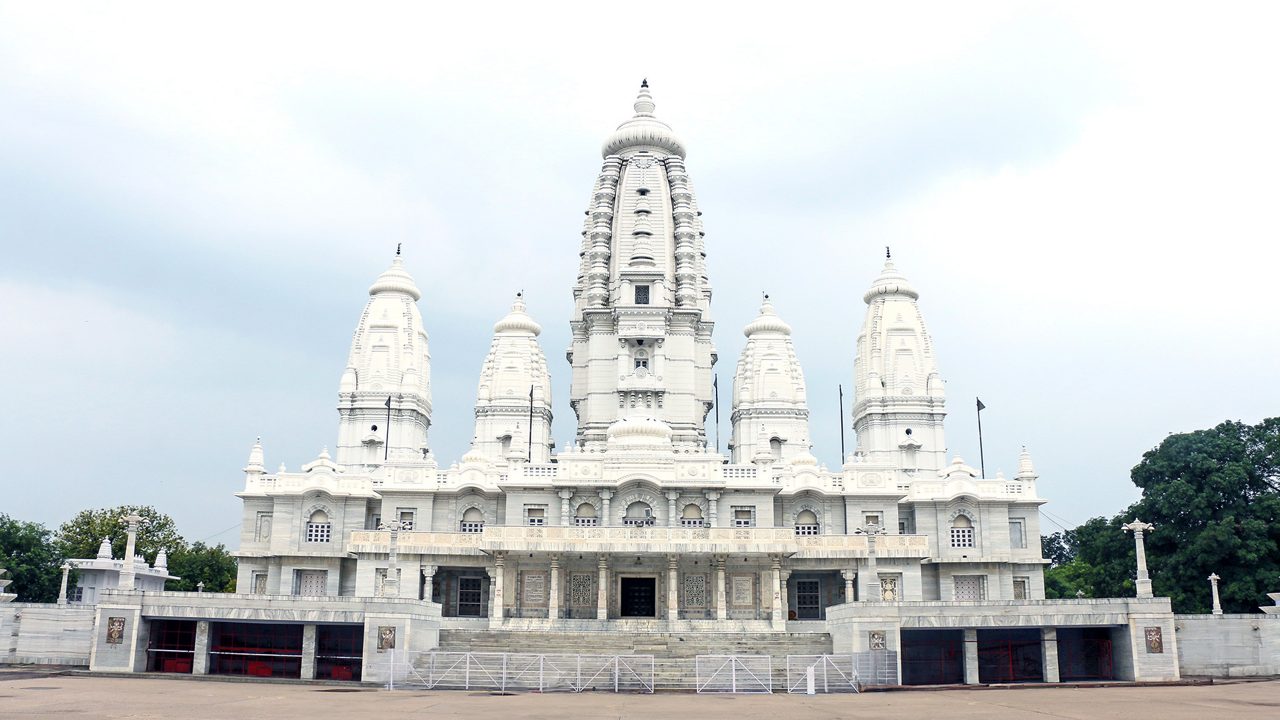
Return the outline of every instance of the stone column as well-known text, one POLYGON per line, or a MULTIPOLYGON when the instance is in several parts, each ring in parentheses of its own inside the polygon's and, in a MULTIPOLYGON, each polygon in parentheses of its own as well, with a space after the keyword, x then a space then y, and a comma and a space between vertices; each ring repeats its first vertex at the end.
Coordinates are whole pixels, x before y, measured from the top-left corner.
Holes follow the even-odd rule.
POLYGON ((559 490, 558 494, 561 500, 561 525, 566 527, 572 525, 572 509, 570 505, 570 500, 575 492, 573 488, 559 490))
POLYGON ((72 566, 68 563, 64 562, 60 569, 62 570, 59 595, 57 601, 57 605, 66 605, 68 602, 68 588, 69 572, 72 566))
POLYGON ((135 562, 137 529, 142 518, 134 513, 122 518, 128 524, 127 535, 127 541, 122 571, 119 580, 119 589, 131 591, 136 588, 136 575, 135 562))
POLYGON ((1056 628, 1041 628, 1042 657, 1044 682, 1049 683, 1056 683, 1060 682, 1058 648, 1056 633, 1056 628))
POLYGON ((601 499, 601 516, 598 520, 600 526, 610 526, 610 500, 614 493, 610 490, 600 490, 599 495, 601 499))
POLYGON ((964 684, 979 684, 977 629, 964 629, 964 684))
POLYGON ((854 583, 857 573, 854 569, 840 571, 845 583, 845 602, 854 602, 855 598, 854 583))
POLYGON ((548 609, 548 618, 553 619, 559 618, 560 608, 560 577, 561 571, 559 561, 559 555, 552 554, 550 557, 548 609))
POLYGON ((668 527, 678 527, 679 521, 677 514, 677 502, 680 496, 679 491, 669 491, 665 493, 668 502, 668 527))
POLYGON ((388 565, 381 595, 385 597, 395 598, 400 596, 399 580, 400 576, 398 562, 398 534, 400 526, 399 520, 384 524, 380 529, 389 531, 388 565))
POLYGON ((1122 530, 1134 532, 1137 564, 1136 597, 1141 598, 1149 598, 1153 597, 1151 580, 1149 578, 1146 560, 1144 541, 1144 533, 1154 529, 1154 525, 1142 522, 1139 518, 1132 522, 1121 526, 1122 530))
POLYGON ((600 554, 598 561, 598 577, 597 620, 608 620, 608 559, 606 554, 600 554))
POLYGON ((716 605, 716 619, 723 620, 727 618, 726 577, 726 560, 725 556, 719 556, 715 557, 716 573, 715 599, 716 605))
POLYGON ((717 527, 718 509, 718 503, 721 493, 717 491, 711 491, 705 493, 708 503, 708 525, 711 527, 717 527))
POLYGON ((434 574, 436 573, 438 566, 431 564, 421 564, 420 569, 423 578, 422 585, 421 599, 426 602, 433 602, 434 590, 434 574))
POLYGON ((786 619, 783 613, 781 582, 781 562, 779 556, 773 556, 771 562, 772 613, 771 617, 773 629, 780 631, 785 630, 786 619))
MULTIPOLYGON (((1218 583, 1220 577, 1213 573, 1207 579, 1211 582, 1212 604, 1212 615, 1222 615, 1223 611, 1220 602, 1218 583)), ((64 574, 64 588, 65 586, 65 572, 64 574)))
POLYGON ((868 560, 865 574, 866 578, 862 580, 862 590, 865 595, 861 600, 866 601, 882 601, 878 571, 876 549, 877 536, 885 531, 881 525, 867 525, 864 529, 867 535, 868 543, 868 560))
POLYGON ((668 555, 667 591, 667 617, 669 625, 674 626, 679 618, 679 574, 678 570, 679 564, 679 555, 668 555))
POLYGON ((209 654, 208 650, 210 630, 210 621, 201 620, 196 622, 196 628, 192 672, 196 675, 203 675, 208 674, 209 664, 209 654))
POLYGON ((301 669, 301 680, 315 680, 316 664, 316 624, 304 624, 303 629, 301 669))
POLYGON ((790 611, 789 602, 789 588, 788 590, 789 579, 792 573, 792 570, 783 569, 781 572, 781 605, 783 613, 783 617, 784 621, 789 620, 790 611))
POLYGON ((491 613, 491 625, 501 625, 505 615, 504 571, 505 561, 505 553, 497 552, 494 556, 494 564, 492 569, 493 595, 493 605, 491 613))

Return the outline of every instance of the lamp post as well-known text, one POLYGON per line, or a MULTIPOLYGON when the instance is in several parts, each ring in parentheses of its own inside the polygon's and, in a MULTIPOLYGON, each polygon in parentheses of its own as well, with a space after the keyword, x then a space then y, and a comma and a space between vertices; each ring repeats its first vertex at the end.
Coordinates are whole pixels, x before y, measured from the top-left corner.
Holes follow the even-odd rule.
POLYGON ((66 605, 68 602, 68 582, 69 572, 73 566, 68 562, 64 562, 61 567, 62 573, 59 595, 57 601, 57 605, 66 605))
POLYGON ((1144 533, 1156 529, 1153 524, 1143 522, 1136 518, 1133 522, 1122 525, 1122 530, 1133 532, 1135 541, 1137 564, 1137 575, 1136 586, 1138 598, 1153 598, 1151 581, 1148 574, 1144 542, 1144 533))
POLYGON ((121 519, 127 523, 127 540, 123 568, 120 578, 119 587, 123 590, 131 591, 136 589, 136 567, 135 562, 137 533, 139 524, 144 519, 134 512, 121 519))
POLYGON ((867 523, 862 527, 855 530, 855 534, 866 534, 868 541, 868 562, 866 570, 867 577, 863 582, 863 601, 883 601, 878 573, 876 547, 876 537, 886 532, 884 526, 878 523, 867 523))
POLYGON ((1218 583, 1220 578, 1216 573, 1212 573, 1207 579, 1211 582, 1212 602, 1212 615, 1222 615, 1223 611, 1220 602, 1219 590, 1218 583))

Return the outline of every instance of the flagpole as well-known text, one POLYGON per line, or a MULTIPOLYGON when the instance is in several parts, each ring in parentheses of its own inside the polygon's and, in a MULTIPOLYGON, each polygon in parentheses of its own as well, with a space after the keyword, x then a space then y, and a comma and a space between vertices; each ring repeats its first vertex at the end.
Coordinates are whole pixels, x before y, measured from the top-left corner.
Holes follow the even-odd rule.
POLYGON ((718 375, 713 375, 714 406, 715 410, 716 438, 716 451, 718 455, 720 451, 720 419, 718 393, 718 375))
POLYGON ((528 440, 528 447, 527 462, 532 463, 531 459, 533 435, 534 396, 534 385, 531 385, 529 399, 529 417, 528 440))
POLYGON ((386 462, 389 456, 390 433, 391 427, 391 415, 392 397, 388 396, 386 403, 387 412, 386 429, 386 441, 384 445, 384 462, 386 462))
POLYGON ((843 423, 844 418, 843 399, 843 393, 842 384, 838 385, 839 395, 840 434, 841 442, 841 464, 843 465, 846 457, 845 440, 845 429, 843 423))
POLYGON ((980 463, 981 477, 985 479, 985 461, 983 445, 983 441, 981 419, 981 412, 985 407, 979 398, 975 398, 977 410, 977 420, 980 451, 980 463))

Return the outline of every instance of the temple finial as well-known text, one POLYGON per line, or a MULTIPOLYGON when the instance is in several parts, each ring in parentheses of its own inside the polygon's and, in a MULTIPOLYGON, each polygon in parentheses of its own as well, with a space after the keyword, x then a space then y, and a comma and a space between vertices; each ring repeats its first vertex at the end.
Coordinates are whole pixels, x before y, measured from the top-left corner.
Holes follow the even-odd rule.
POLYGON ((886 259, 891 259, 891 257, 890 246, 885 246, 886 254, 886 259))
POLYGON ((396 255, 397 257, 401 255, 401 243, 397 243, 396 255))
POLYGON ((647 81, 647 77, 642 79, 641 87, 644 88, 648 88, 649 86, 647 81))

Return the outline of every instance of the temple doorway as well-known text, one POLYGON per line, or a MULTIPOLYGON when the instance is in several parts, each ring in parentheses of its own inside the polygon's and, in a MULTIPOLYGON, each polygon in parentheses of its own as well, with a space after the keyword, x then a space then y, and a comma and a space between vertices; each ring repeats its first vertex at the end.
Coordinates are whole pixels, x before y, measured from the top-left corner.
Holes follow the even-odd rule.
POLYGON ((621 577, 620 582, 620 617, 654 618, 656 614, 656 582, 655 578, 637 577, 621 577))

